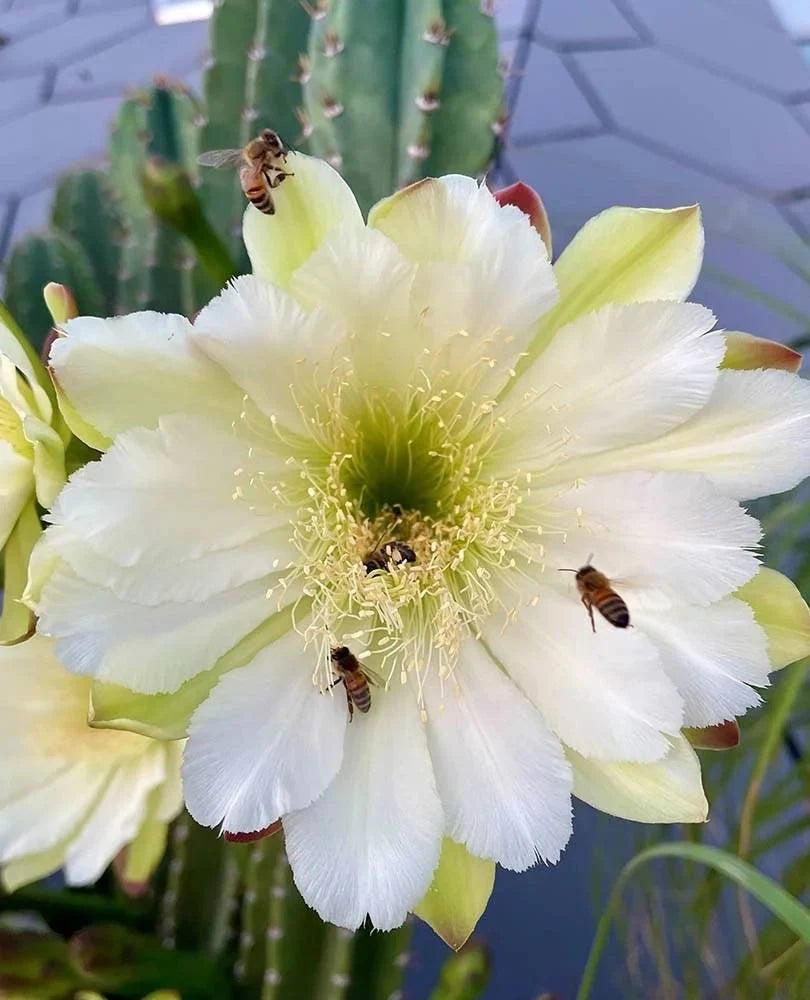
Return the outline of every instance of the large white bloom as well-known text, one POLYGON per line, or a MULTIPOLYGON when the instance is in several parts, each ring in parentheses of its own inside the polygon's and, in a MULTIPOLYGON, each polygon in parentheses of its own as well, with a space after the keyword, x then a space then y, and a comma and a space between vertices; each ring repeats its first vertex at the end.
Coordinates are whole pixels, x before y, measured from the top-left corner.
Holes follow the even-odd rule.
POLYGON ((680 730, 730 719, 756 704, 773 663, 751 606, 733 595, 757 573, 758 525, 739 500, 792 487, 810 468, 810 393, 805 383, 781 371, 719 371, 726 345, 709 310, 685 302, 699 268, 702 238, 696 212, 610 215, 590 225, 552 271, 543 242, 521 212, 464 177, 421 182, 376 206, 366 227, 348 189, 328 166, 296 155, 293 176, 277 190, 275 217, 247 210, 244 232, 255 274, 235 280, 195 321, 149 313, 69 322, 52 352, 52 367, 88 441, 108 452, 73 476, 53 508, 30 588, 41 626, 71 670, 153 696, 149 710, 119 709, 145 730, 183 736, 182 713, 192 711, 184 768, 186 804, 201 824, 257 832, 282 817, 295 884, 324 918, 345 926, 395 927, 425 895, 445 836, 515 871, 558 858, 571 833, 571 791, 601 808, 649 821, 702 820, 707 815, 697 759, 680 730), (619 630, 598 616, 593 632, 570 573, 590 555, 627 602, 634 628, 619 630), (343 687, 332 687, 331 649, 346 644, 377 680, 369 713, 349 720, 343 687), (390 539, 404 542, 416 556, 368 573, 367 555, 390 539))
POLYGON ((132 844, 132 855, 123 869, 134 883, 145 878, 161 858, 167 823, 176 816, 182 805, 179 776, 180 745, 158 741, 134 733, 88 728, 90 681, 71 674, 55 659, 50 640, 36 636, 20 644, 0 647, 0 681, 4 695, 0 707, 0 740, 3 764, 0 780, 0 861, 3 884, 8 891, 41 878, 61 868, 69 885, 85 885, 96 881, 122 848, 132 844))

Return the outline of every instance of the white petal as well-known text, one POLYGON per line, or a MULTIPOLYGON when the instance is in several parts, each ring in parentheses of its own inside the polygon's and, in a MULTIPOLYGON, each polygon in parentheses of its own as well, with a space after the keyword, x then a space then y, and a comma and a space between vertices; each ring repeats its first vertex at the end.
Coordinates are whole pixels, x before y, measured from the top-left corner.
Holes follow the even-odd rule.
POLYGON ((414 265, 405 260, 394 243, 378 230, 345 225, 333 230, 309 259, 294 275, 291 288, 298 299, 310 310, 323 306, 350 335, 354 375, 367 389, 371 385, 389 388, 409 380, 419 358, 422 344, 418 319, 412 312, 411 291, 415 273, 414 265))
POLYGON ((552 505, 568 515, 562 519, 563 534, 548 533, 545 562, 548 569, 580 568, 592 553, 594 566, 609 577, 633 611, 633 605, 685 601, 707 604, 729 594, 755 576, 759 564, 750 549, 756 547, 761 534, 758 522, 744 511, 738 503, 719 493, 707 478, 689 474, 636 472, 607 476, 594 476, 579 486, 557 495, 552 505))
POLYGON ((443 828, 443 818, 425 738, 412 691, 399 687, 389 691, 375 691, 369 715, 355 714, 352 724, 347 727, 342 768, 336 778, 314 805, 284 818, 286 847, 295 883, 307 903, 325 920, 354 930, 369 915, 375 928, 386 931, 400 925, 427 890, 439 858, 443 828))
POLYGON ((302 637, 294 631, 261 651, 250 664, 225 675, 191 719, 183 769, 183 779, 188 810, 199 823, 241 833, 262 830, 290 811, 304 808, 321 795, 340 769, 347 716, 346 700, 342 688, 322 694, 313 683, 313 658, 304 651, 302 637))
POLYGON ((299 433, 307 432, 299 406, 317 400, 317 388, 327 383, 333 368, 333 354, 343 335, 343 328, 321 309, 308 314, 292 296, 256 276, 250 275, 237 278, 197 316, 194 326, 194 342, 210 357, 221 365, 265 415, 274 417, 287 427, 299 433))
POLYGON ((649 763, 607 762, 585 758, 571 750, 567 751, 573 770, 575 796, 606 813, 630 820, 648 823, 704 822, 709 809, 702 786, 700 763, 696 754, 685 738, 680 736, 673 737, 671 749, 662 760, 649 763))
POLYGON ((713 394, 705 407, 685 423, 653 441, 606 453, 576 462, 578 473, 644 468, 696 471, 706 475, 728 496, 746 499, 782 492, 796 485, 810 473, 810 382, 785 371, 757 370, 753 371, 721 371, 713 394))
POLYGON ((317 248, 332 228, 343 223, 361 227, 363 223, 362 215, 352 191, 337 171, 321 159, 294 152, 288 154, 287 168, 292 174, 273 190, 274 214, 267 216, 249 204, 243 217, 243 237, 255 275, 281 286, 286 286, 295 270, 302 265, 317 248))
POLYGON ((488 644, 508 672, 541 711, 545 719, 562 741, 585 755, 607 760, 652 761, 666 754, 668 745, 665 734, 677 734, 682 724, 682 702, 674 685, 663 672, 654 645, 635 629, 619 629, 600 622, 595 634, 575 592, 567 597, 544 586, 537 605, 521 608, 515 621, 503 629, 494 621, 484 632, 488 644))
POLYGON ((95 760, 80 760, 66 763, 62 771, 3 804, 0 810, 0 862, 48 850, 70 835, 84 820, 101 796, 108 780, 110 766, 95 760))
POLYGON ((245 635, 276 610, 276 604, 266 598, 268 579, 252 582, 200 602, 170 602, 149 606, 119 599, 110 591, 81 579, 62 562, 44 586, 37 608, 40 632, 55 638, 57 656, 71 671, 122 684, 141 693, 173 692, 187 679, 209 668, 245 635))
POLYGON ((101 797, 81 826, 76 837, 72 839, 67 850, 65 868, 66 882, 70 885, 85 885, 96 882, 121 849, 135 838, 139 827, 146 814, 149 793, 158 786, 165 776, 165 758, 161 747, 156 744, 145 753, 130 761, 119 766, 112 775, 101 797))
MULTIPOLYGON (((289 513, 254 504, 233 492, 242 480, 234 474, 246 464, 248 446, 232 433, 207 419, 180 415, 162 418, 157 430, 135 429, 122 433, 104 457, 76 472, 58 498, 48 519, 56 526, 48 532, 49 546, 86 579, 109 587, 118 595, 144 604, 201 599, 269 574, 296 555, 289 543, 289 513)), ((271 476, 284 465, 269 454, 263 459, 271 476)))
POLYGON ((65 335, 56 339, 51 350, 50 363, 59 387, 83 421, 109 439, 131 427, 154 427, 162 414, 181 413, 216 416, 229 424, 241 411, 241 394, 221 369, 198 351, 191 341, 191 325, 184 317, 150 312, 142 312, 109 319, 82 317, 69 321, 65 326, 65 335))
POLYGON ((769 661, 765 634, 757 624, 750 607, 742 601, 729 597, 707 607, 678 605, 659 612, 648 610, 635 612, 633 624, 652 639, 658 648, 664 670, 677 687, 684 702, 684 725, 700 727, 713 725, 743 714, 750 708, 760 703, 759 695, 749 685, 764 686, 768 684, 769 661))
POLYGON ((487 188, 468 177, 454 175, 421 181, 380 202, 370 213, 369 222, 392 239, 407 258, 420 263, 414 294, 433 344, 436 369, 474 365, 490 391, 495 391, 533 334, 536 321, 557 301, 556 283, 543 240, 516 206, 500 206, 487 188))
POLYGON ((435 675, 430 675, 425 689, 428 711, 428 744, 446 820, 445 833, 477 856, 493 859, 506 868, 522 872, 540 859, 556 864, 572 830, 570 796, 571 776, 560 745, 535 708, 472 639, 462 650, 454 676, 444 682, 444 691, 435 675))
POLYGON ((508 396, 497 412, 507 420, 511 442, 500 458, 531 468, 533 463, 542 464, 544 455, 564 438, 566 456, 622 446, 658 436, 684 421, 706 403, 717 381, 717 369, 726 348, 721 332, 709 333, 715 321, 711 311, 692 303, 664 302, 642 302, 623 305, 609 305, 583 316, 559 331, 532 366, 509 389, 508 396))

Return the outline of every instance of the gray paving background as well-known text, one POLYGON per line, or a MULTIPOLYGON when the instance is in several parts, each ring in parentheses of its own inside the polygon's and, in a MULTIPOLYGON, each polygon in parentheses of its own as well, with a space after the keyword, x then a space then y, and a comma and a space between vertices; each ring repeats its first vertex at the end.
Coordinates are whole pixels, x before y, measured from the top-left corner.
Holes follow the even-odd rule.
MULTIPOLYGON (((495 0, 505 56, 511 63, 512 121, 500 169, 505 178, 520 177, 537 186, 548 205, 559 249, 589 215, 614 203, 673 205, 699 200, 704 206, 708 232, 707 268, 698 291, 726 325, 789 339, 810 332, 810 252, 805 242, 810 236, 810 0, 719 0, 495 0)), ((198 90, 208 34, 205 21, 157 27, 146 0, 0 0, 0 34, 7 40, 0 50, 0 262, 18 237, 44 225, 55 178, 71 164, 96 161, 103 155, 109 125, 123 91, 161 72, 181 79, 198 90)))
MULTIPOLYGON (((723 326, 786 339, 810 337, 810 0, 704 0, 495 0, 505 56, 510 62, 511 125, 499 168, 504 180, 523 178, 541 191, 551 216, 557 250, 594 213, 613 204, 669 206, 701 201, 707 226, 707 263, 696 296, 716 310, 723 326)), ((17 238, 44 225, 55 179, 70 166, 102 158, 109 126, 123 91, 164 72, 198 89, 206 50, 206 22, 156 27, 146 0, 0 0, 0 147, 0 261, 17 238)), ((548 988, 563 997, 573 995, 593 931, 591 892, 593 857, 607 838, 622 850, 633 850, 623 823, 597 823, 590 809, 577 807, 577 835, 556 869, 537 868, 521 877, 502 872, 480 931, 495 950, 494 978, 486 997, 527 1000, 548 988)), ((406 995, 424 997, 446 952, 428 930, 419 927, 406 995)), ((620 996, 601 975, 600 1000, 620 996)))

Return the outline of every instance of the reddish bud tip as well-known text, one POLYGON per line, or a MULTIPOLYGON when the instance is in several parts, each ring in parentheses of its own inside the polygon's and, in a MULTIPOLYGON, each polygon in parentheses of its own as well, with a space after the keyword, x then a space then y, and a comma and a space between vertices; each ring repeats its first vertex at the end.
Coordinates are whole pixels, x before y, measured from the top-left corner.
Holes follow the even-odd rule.
POLYGON ((261 830, 246 832, 237 832, 223 831, 224 840, 231 843, 251 843, 273 835, 281 829, 282 824, 281 820, 277 820, 269 826, 261 830))
POLYGON ((713 726, 698 728, 685 728, 683 732, 691 745, 699 749, 716 750, 727 750, 736 747, 740 742, 740 729, 736 720, 728 720, 713 726))
POLYGON ((513 205, 525 214, 544 242, 550 258, 552 251, 552 245, 551 232, 548 217, 543 203, 540 197, 532 187, 522 182, 517 182, 493 193, 495 199, 501 206, 513 205))

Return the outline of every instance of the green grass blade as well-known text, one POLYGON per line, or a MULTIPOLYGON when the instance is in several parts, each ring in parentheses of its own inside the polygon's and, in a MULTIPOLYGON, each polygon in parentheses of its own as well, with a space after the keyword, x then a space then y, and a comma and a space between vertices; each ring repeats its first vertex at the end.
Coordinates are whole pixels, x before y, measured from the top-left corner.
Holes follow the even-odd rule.
POLYGON ((608 939, 610 928, 619 903, 622 890, 635 871, 649 861, 666 857, 692 861, 710 867, 743 889, 760 902, 805 942, 810 943, 810 910, 775 882, 738 857, 718 848, 702 844, 680 842, 656 845, 640 852, 625 865, 615 883, 607 906, 601 915, 575 1000, 586 1000, 591 994, 600 960, 608 939))

